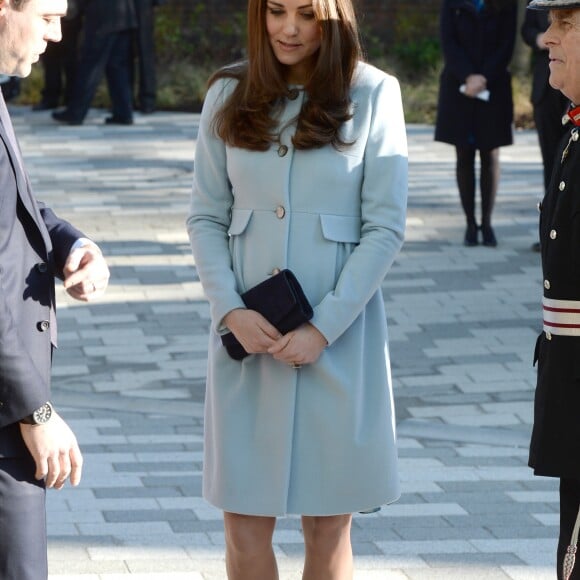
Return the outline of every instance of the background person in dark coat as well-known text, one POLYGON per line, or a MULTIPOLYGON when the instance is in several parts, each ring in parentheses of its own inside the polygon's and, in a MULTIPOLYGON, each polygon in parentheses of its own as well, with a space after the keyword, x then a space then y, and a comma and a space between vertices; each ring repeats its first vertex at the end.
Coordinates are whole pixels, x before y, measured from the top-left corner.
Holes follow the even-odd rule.
MULTIPOLYGON (((538 136, 543 163, 544 194, 548 187, 553 167, 555 154, 559 142, 567 129, 560 121, 567 108, 569 101, 561 92, 551 87, 549 83, 549 56, 548 49, 543 40, 543 36, 549 25, 548 13, 546 11, 526 10, 521 30, 522 37, 526 44, 532 48, 532 68, 533 72, 531 101, 533 106, 534 120, 538 136)), ((539 251, 539 241, 532 246, 535 251, 539 251)))
POLYGON ((580 580, 580 564, 573 567, 572 552, 577 550, 578 536, 574 537, 574 526, 580 524, 580 256, 580 105, 580 0, 533 0, 528 7, 549 9, 552 23, 542 38, 550 51, 550 85, 559 90, 574 104, 566 132, 557 149, 551 181, 541 207, 539 232, 540 236, 543 282, 543 330, 538 339, 534 358, 538 365, 538 371, 534 410, 534 422, 530 448, 529 463, 536 475, 560 478, 560 531, 557 555, 557 576, 559 580, 580 580))
MULTIPOLYGON (((45 506, 45 487, 63 488, 68 478, 75 486, 81 479, 82 458, 75 436, 56 411, 51 408, 50 374, 52 351, 56 345, 55 276, 63 279, 68 292, 75 298, 86 301, 102 294, 108 282, 109 271, 98 247, 69 223, 59 218, 48 208, 34 199, 4 99, 0 96, 0 247, 0 579, 5 580, 46 580, 48 575, 45 506)), ((23 77, 29 75, 33 63, 45 49, 48 41, 59 41, 61 34, 60 19, 66 12, 67 0, 0 0, 0 73, 23 77)))
POLYGON ((79 125, 83 123, 102 77, 105 73, 111 102, 112 115, 104 121, 108 123, 129 125, 133 123, 132 92, 132 77, 133 55, 132 50, 133 32, 138 25, 133 0, 81 0, 81 8, 84 12, 84 34, 77 74, 70 103, 64 111, 53 112, 52 116, 55 120, 73 125, 79 125))
POLYGON ((62 33, 62 40, 57 43, 49 42, 46 51, 41 57, 44 73, 44 84, 41 95, 41 101, 33 106, 33 110, 40 111, 58 108, 63 98, 65 107, 69 104, 76 75, 77 67, 79 38, 82 24, 82 18, 76 0, 69 0, 67 12, 61 23, 62 33))
POLYGON ((517 5, 515 0, 444 0, 441 11, 440 29, 444 60, 444 66, 441 76, 435 136, 436 140, 455 145, 457 154, 457 181, 462 205, 467 223, 464 244, 471 246, 478 244, 478 228, 475 216, 475 152, 479 150, 481 165, 480 185, 481 195, 481 228, 484 245, 493 246, 497 244, 491 220, 499 179, 499 147, 512 144, 513 106, 511 88, 511 77, 508 67, 512 57, 517 28, 517 5))

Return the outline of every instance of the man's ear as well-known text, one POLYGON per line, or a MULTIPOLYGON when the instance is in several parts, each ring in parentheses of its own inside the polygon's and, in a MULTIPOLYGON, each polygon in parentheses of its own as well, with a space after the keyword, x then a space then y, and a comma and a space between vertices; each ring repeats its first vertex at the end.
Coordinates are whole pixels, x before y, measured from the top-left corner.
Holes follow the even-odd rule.
POLYGON ((9 4, 9 0, 0 0, 0 17, 4 16, 8 7, 9 4))

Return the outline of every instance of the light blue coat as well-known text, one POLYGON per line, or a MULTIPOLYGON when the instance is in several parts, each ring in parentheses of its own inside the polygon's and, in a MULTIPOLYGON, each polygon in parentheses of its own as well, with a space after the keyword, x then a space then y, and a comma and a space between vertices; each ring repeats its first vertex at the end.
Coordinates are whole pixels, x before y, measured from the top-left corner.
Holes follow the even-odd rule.
MULTIPOLYGON (((308 151, 295 150, 290 140, 295 128, 292 123, 282 131, 279 143, 263 153, 228 147, 211 132, 212 113, 230 92, 234 81, 222 80, 212 86, 205 101, 195 155, 195 173, 191 210, 187 223, 197 269, 210 305, 212 328, 210 335, 205 421, 204 497, 218 508, 235 513, 273 516, 286 514, 329 515, 359 511, 397 500, 399 493, 395 427, 385 313, 380 286, 403 242, 407 193, 407 145, 400 91, 397 80, 367 64, 359 63, 353 84, 354 117, 343 125, 343 140, 356 143, 340 152, 330 146, 308 151), (232 309, 244 306, 239 294, 268 277, 277 268, 290 268, 296 275, 315 311, 312 322, 330 343, 317 362, 296 370, 268 355, 252 355, 240 362, 230 359, 220 342, 223 317, 232 309)), ((295 100, 288 100, 281 115, 280 128, 296 117, 306 96, 301 90, 295 100)))

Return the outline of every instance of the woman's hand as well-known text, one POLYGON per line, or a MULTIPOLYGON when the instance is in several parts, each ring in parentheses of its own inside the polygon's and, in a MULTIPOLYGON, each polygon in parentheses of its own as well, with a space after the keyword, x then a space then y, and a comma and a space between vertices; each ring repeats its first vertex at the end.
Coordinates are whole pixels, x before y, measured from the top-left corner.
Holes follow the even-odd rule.
POLYGON ((487 78, 480 74, 472 74, 467 77, 465 83, 466 86, 465 91, 465 95, 471 97, 476 97, 476 95, 483 91, 487 89, 487 78))
POLYGON ((231 311, 224 317, 223 322, 239 341, 247 352, 252 354, 267 353, 270 347, 282 336, 279 331, 260 314, 254 310, 239 308, 231 311))
POLYGON ((301 365, 314 363, 319 357, 328 343, 325 338, 316 327, 309 323, 302 325, 298 328, 280 337, 273 346, 267 350, 275 359, 291 365, 301 365))

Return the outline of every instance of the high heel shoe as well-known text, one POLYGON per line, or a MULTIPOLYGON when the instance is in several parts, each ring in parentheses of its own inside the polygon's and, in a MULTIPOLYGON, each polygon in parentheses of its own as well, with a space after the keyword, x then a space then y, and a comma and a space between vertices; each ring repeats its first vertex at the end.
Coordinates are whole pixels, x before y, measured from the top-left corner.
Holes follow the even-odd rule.
POLYGON ((493 229, 490 225, 484 226, 482 224, 481 228, 483 241, 483 245, 489 247, 497 247, 497 240, 494 233, 493 229))
POLYGON ((464 245, 468 247, 472 247, 478 245, 478 229, 476 224, 468 224, 465 232, 464 241, 464 245))

